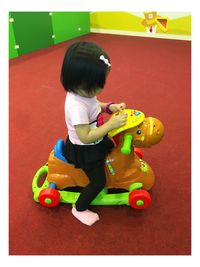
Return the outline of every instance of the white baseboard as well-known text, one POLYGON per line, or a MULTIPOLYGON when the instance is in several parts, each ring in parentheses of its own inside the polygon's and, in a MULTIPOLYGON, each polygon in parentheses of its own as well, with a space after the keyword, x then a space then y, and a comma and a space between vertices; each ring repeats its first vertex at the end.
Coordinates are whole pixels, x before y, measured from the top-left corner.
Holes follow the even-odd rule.
POLYGON ((91 27, 90 32, 95 33, 113 34, 120 35, 125 35, 134 36, 145 37, 156 38, 169 39, 184 40, 191 41, 191 36, 185 35, 176 35, 164 33, 150 33, 144 32, 128 31, 114 30, 102 29, 96 28, 92 28, 91 27))

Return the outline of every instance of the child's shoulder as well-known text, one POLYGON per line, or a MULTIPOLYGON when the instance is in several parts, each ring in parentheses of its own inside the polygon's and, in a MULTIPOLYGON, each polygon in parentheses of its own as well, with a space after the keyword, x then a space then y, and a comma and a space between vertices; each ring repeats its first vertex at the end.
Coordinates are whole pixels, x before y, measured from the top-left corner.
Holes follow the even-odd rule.
POLYGON ((68 112, 73 112, 71 113, 76 112, 74 113, 79 112, 77 113, 87 112, 88 108, 88 106, 85 102, 81 101, 81 99, 71 96, 73 95, 69 95, 66 97, 65 106, 65 110, 68 112))

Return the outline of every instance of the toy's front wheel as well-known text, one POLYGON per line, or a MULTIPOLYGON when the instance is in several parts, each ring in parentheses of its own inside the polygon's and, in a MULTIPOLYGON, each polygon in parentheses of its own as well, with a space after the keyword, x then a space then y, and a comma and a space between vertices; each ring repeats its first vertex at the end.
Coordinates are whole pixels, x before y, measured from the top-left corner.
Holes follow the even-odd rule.
POLYGON ((58 205, 60 201, 60 194, 56 189, 50 188, 45 189, 41 190, 39 196, 38 195, 38 199, 40 203, 40 204, 46 207, 53 207, 58 205))
POLYGON ((149 206, 151 202, 151 197, 149 193, 145 190, 141 189, 142 190, 135 190, 131 192, 130 191, 129 198, 129 202, 130 206, 136 209, 144 209, 148 207, 149 207, 149 206))

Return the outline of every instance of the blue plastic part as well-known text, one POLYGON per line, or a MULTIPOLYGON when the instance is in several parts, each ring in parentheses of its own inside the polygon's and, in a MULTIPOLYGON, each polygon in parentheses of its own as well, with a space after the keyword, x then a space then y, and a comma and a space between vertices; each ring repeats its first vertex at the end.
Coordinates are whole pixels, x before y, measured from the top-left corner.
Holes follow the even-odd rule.
POLYGON ((138 112, 135 113, 135 116, 138 116, 142 113, 138 111, 138 112))
POLYGON ((49 188, 57 189, 55 188, 57 187, 55 183, 51 182, 50 181, 49 188))
POLYGON ((64 157, 62 153, 64 146, 64 141, 61 139, 59 139, 54 147, 54 156, 59 159, 67 163, 69 163, 69 161, 64 157))

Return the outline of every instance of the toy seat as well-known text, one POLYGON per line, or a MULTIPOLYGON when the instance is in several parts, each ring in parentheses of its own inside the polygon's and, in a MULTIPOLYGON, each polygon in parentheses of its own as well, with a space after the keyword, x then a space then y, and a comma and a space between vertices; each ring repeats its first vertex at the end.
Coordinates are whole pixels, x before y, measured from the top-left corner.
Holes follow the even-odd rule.
POLYGON ((69 162, 63 155, 63 151, 65 143, 64 142, 62 139, 59 139, 55 145, 54 148, 54 157, 58 158, 58 159, 63 161, 67 163, 69 163, 69 162))

